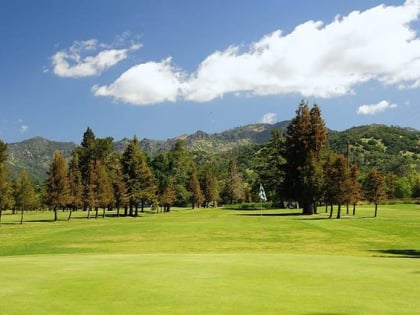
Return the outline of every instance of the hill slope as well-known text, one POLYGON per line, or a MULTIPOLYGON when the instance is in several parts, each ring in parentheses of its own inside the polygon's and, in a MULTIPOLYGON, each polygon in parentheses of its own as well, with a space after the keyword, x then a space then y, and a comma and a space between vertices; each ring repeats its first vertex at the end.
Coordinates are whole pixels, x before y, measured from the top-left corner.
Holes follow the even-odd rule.
MULTIPOLYGON (((357 163, 361 168, 374 167, 387 171, 391 170, 397 174, 406 173, 414 169, 420 171, 420 131, 408 128, 404 128, 381 125, 370 125, 356 127, 340 132, 329 130, 329 147, 336 152, 346 153, 346 146, 349 142, 352 162, 357 163)), ((144 151, 152 155, 171 149, 177 139, 183 139, 188 149, 207 152, 225 152, 242 145, 257 144, 263 143, 270 139, 272 128, 280 128, 284 133, 290 121, 283 121, 274 125, 264 124, 254 124, 235 128, 219 133, 209 134, 203 131, 198 131, 194 134, 181 136, 165 140, 159 140, 145 139, 141 140, 141 146, 144 151)), ((32 179, 41 181, 45 180, 47 170, 55 150, 59 150, 68 158, 77 144, 70 142, 55 142, 39 137, 16 143, 8 144, 9 154, 9 163, 12 175, 19 175, 22 169, 26 168, 32 179)), ((120 152, 124 150, 129 140, 125 138, 114 143, 115 150, 120 152)))

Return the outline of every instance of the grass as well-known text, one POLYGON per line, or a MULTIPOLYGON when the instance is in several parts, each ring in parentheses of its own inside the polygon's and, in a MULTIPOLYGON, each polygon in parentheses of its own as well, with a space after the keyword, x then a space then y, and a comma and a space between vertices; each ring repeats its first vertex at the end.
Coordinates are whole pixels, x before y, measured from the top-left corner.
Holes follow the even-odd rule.
POLYGON ((420 205, 389 205, 379 207, 379 218, 372 218, 373 210, 372 206, 360 207, 356 217, 345 217, 340 220, 329 220, 324 213, 311 217, 299 215, 295 210, 264 210, 262 217, 259 211, 242 211, 215 209, 188 210, 177 209, 167 214, 144 214, 138 218, 111 218, 86 220, 84 212, 76 212, 71 222, 65 221, 68 213, 60 213, 63 221, 51 222, 52 212, 25 214, 25 224, 19 225, 19 215, 4 214, 0 231, 0 314, 256 314, 420 314, 420 205))

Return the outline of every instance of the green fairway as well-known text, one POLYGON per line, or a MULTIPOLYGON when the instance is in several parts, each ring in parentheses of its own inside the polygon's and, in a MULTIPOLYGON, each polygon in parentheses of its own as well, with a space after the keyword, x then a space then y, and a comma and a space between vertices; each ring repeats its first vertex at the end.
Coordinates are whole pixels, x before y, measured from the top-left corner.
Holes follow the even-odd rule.
POLYGON ((302 216, 287 210, 264 210, 262 217, 259 211, 241 211, 214 209, 189 210, 179 209, 167 214, 144 214, 138 218, 105 218, 86 220, 84 211, 75 213, 72 221, 66 222, 67 213, 60 213, 63 221, 49 222, 53 215, 49 212, 25 215, 26 224, 20 225, 18 215, 4 215, 0 229, 0 280, 1 314, 256 314, 420 314, 420 207, 415 205, 380 206, 378 218, 372 218, 373 207, 360 207, 356 217, 345 217, 340 220, 329 220, 324 213, 311 217, 302 216))

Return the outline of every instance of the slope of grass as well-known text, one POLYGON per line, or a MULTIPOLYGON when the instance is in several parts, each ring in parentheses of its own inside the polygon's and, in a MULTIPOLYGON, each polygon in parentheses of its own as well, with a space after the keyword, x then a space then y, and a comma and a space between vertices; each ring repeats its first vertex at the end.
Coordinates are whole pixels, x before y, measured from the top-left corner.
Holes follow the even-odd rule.
POLYGON ((27 222, 20 226, 18 215, 4 214, 0 231, 0 280, 1 314, 277 314, 419 314, 420 260, 420 207, 415 205, 395 205, 379 207, 379 217, 374 219, 372 206, 359 209, 356 217, 345 217, 341 220, 328 220, 324 213, 312 217, 302 216, 287 210, 264 210, 262 217, 259 211, 241 211, 214 209, 190 210, 178 209, 168 214, 145 214, 138 218, 111 218, 86 220, 84 212, 76 212, 72 221, 65 221, 67 213, 60 213, 63 221, 50 222, 52 213, 26 214, 27 222))

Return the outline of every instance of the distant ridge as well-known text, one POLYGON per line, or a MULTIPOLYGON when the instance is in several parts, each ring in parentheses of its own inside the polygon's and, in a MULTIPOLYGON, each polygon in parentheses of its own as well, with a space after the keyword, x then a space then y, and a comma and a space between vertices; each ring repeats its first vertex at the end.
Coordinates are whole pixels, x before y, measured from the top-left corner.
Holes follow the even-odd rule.
MULTIPOLYGON (((329 146, 333 151, 345 153, 347 142, 352 143, 353 157, 361 163, 399 163, 397 156, 411 157, 415 163, 420 163, 420 131, 413 128, 373 124, 371 125, 353 127, 344 131, 337 131, 329 130, 329 146)), ((222 132, 209 134, 201 130, 189 135, 183 135, 165 140, 142 139, 140 143, 142 150, 153 156, 161 152, 169 151, 178 139, 184 139, 187 148, 193 151, 215 152, 226 152, 238 146, 247 145, 261 144, 269 140, 273 129, 278 128, 285 133, 290 121, 283 121, 275 124, 252 124, 233 128, 222 132)), ((35 181, 43 182, 46 178, 46 172, 51 161, 55 150, 61 151, 67 159, 78 145, 72 142, 51 141, 41 137, 36 137, 19 142, 8 144, 9 157, 8 161, 12 176, 19 176, 22 170, 26 168, 31 178, 35 181)), ((129 138, 124 138, 114 142, 115 151, 122 152, 128 144, 129 138)))

